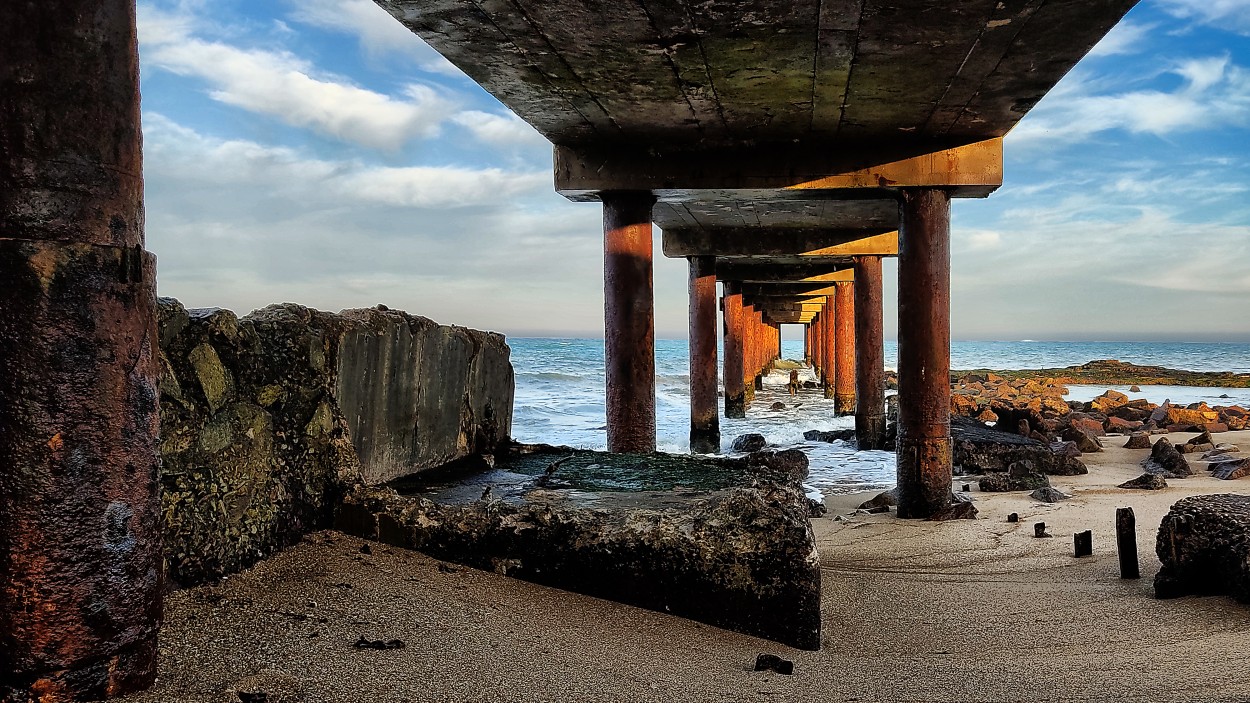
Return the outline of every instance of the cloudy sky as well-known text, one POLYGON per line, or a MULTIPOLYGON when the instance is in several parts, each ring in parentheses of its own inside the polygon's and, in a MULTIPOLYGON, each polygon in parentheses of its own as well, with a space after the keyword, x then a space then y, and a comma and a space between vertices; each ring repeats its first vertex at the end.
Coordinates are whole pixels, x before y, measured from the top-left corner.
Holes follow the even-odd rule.
MULTIPOLYGON (((241 314, 271 302, 291 301, 331 310, 382 303, 446 322, 524 335, 602 336, 602 237, 599 206, 567 202, 552 191, 550 145, 369 0, 160 0, 140 3, 149 248, 160 257, 159 291, 192 306, 230 307, 241 314)), ((1250 341, 1250 0, 1143 0, 1120 25, 1019 124, 1006 141, 1006 185, 988 199, 955 201, 953 227, 953 336, 958 339, 1250 341)), ((685 262, 660 258, 656 241, 657 334, 676 338, 685 334, 685 262)), ((894 268, 887 265, 886 335, 894 336, 894 268)))

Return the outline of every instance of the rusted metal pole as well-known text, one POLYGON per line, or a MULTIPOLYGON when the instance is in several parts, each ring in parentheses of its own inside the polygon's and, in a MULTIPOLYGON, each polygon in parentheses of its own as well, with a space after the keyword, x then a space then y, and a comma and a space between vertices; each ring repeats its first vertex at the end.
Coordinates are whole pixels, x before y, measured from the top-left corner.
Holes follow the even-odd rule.
POLYGON ((898 516, 905 518, 926 518, 951 504, 952 446, 950 431, 950 339, 949 327, 950 228, 950 201, 948 193, 939 188, 904 188, 900 205, 899 298, 898 326, 899 384, 900 413, 897 453, 898 516))
POLYGON ((652 263, 652 210, 655 199, 650 192, 607 192, 602 194, 604 230, 605 269, 605 340, 607 443, 610 452, 653 452, 656 446, 653 268, 652 263))
POLYGON ((855 322, 856 356, 855 360, 857 405, 855 421, 858 448, 879 450, 884 447, 886 432, 883 329, 882 280, 882 261, 880 256, 859 256, 854 261, 855 285, 855 322))
POLYGON ((717 325, 715 259, 712 255, 689 258, 689 318, 690 450, 696 453, 717 453, 720 447, 719 412, 717 394, 717 325))
POLYGON ((134 0, 49 0, 0 4, 0 700, 58 702, 107 698, 147 688, 155 678, 163 571, 158 451, 159 417, 154 257, 145 252, 138 71, 134 0))
POLYGON ((745 418, 744 361, 744 314, 740 289, 734 283, 723 283, 724 346, 723 353, 724 413, 727 418, 745 418))
POLYGON ((856 346, 855 329, 854 290, 855 284, 839 282, 835 287, 836 312, 835 357, 834 387, 835 413, 841 416, 853 414, 856 406, 855 385, 855 350, 856 346))

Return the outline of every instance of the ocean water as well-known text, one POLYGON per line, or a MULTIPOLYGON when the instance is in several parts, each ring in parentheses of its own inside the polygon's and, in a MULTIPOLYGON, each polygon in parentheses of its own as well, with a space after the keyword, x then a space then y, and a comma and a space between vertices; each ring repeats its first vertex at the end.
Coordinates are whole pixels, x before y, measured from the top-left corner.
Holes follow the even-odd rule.
MULTIPOLYGON (((606 447, 604 396, 604 352, 602 339, 509 338, 517 384, 512 435, 519 441, 558 444, 601 450, 606 447)), ((857 452, 845 443, 805 442, 804 431, 853 428, 853 417, 834 417, 832 401, 824 399, 819 391, 808 391, 793 399, 785 390, 789 372, 778 372, 765 379, 765 391, 758 391, 745 419, 721 418, 722 447, 727 453, 734 436, 757 431, 778 447, 799 447, 808 453, 811 464, 810 490, 835 493, 890 487, 894 481, 894 455, 887 452, 857 452), (776 401, 787 406, 779 412, 768 409, 776 401)), ((1009 369, 1056 368, 1111 358, 1128 362, 1202 371, 1250 372, 1250 344, 1149 343, 1139 342, 965 342, 952 342, 952 367, 1009 369)), ((688 348, 685 340, 656 340, 657 441, 660 451, 688 452, 688 348)), ((1129 394, 1155 402, 1233 404, 1250 405, 1250 389, 1195 388, 1172 386, 1143 386, 1141 392, 1129 394)), ((1110 388, 1128 393, 1128 386, 1071 386, 1069 399, 1088 400, 1110 388)), ((801 359, 803 342, 786 340, 782 348, 785 359, 801 359)), ((886 368, 896 368, 897 343, 886 341, 886 368)), ((806 369, 803 378, 815 380, 806 369)))

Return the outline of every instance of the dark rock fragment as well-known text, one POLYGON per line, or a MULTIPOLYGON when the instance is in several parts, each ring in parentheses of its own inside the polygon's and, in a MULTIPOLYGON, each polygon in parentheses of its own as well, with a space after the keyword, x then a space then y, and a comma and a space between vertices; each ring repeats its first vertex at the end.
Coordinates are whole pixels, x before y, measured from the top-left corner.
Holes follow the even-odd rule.
POLYGON ((764 436, 758 433, 749 433, 738 436, 734 439, 731 445, 732 450, 738 452, 755 452, 761 450, 766 446, 767 442, 764 436))
POLYGON ((1136 478, 1120 484, 1116 487, 1127 489, 1156 490, 1167 488, 1168 484, 1163 476, 1159 474, 1146 473, 1136 478))
POLYGON ((1082 461, 1063 452, 1057 454, 1048 443, 987 427, 976 419, 957 416, 951 416, 951 430, 953 442, 953 463, 970 473, 985 473, 1006 471, 1011 462, 1030 461, 1038 472, 1051 475, 1075 475, 1089 473, 1082 461))
POLYGON ((851 442, 855 440, 855 430, 851 429, 845 430, 834 430, 830 431, 810 430, 804 433, 804 438, 810 441, 834 442, 839 440, 844 441, 851 442))
POLYGON ((1068 499, 1072 497, 1052 487, 1046 486, 1033 491, 1029 496, 1044 503, 1054 503, 1068 499))
POLYGON ((884 506, 888 508, 897 505, 897 488, 885 491, 873 498, 860 504, 859 509, 870 510, 884 506))
POLYGON ((1151 449, 1150 436, 1144 433, 1138 432, 1130 435, 1123 448, 1134 449, 1151 449))
POLYGON ((797 449, 755 451, 747 455, 746 459, 749 467, 753 469, 776 473, 786 477, 791 481, 800 482, 808 476, 809 470, 809 460, 805 453, 797 449))
POLYGON ((361 634, 358 640, 354 643, 353 647, 357 649, 382 650, 387 650, 402 649, 406 647, 406 643, 402 640, 396 639, 371 639, 361 634))
POLYGON ((757 657, 753 670, 756 672, 771 671, 783 675, 792 675, 794 667, 793 662, 772 654, 760 653, 757 657))
POLYGON ((1167 478, 1184 478, 1193 475, 1193 471, 1185 459, 1167 438, 1160 438, 1152 447, 1151 456, 1142 461, 1142 465, 1148 473, 1158 473, 1167 478))
POLYGON ((1250 474, 1250 458, 1239 458, 1229 460, 1214 462, 1210 464, 1208 468, 1212 473, 1213 477, 1222 480, 1233 480, 1243 478, 1250 474))
POLYGON ((822 517, 827 514, 828 509, 823 501, 811 498, 808 498, 808 516, 814 518, 822 517))

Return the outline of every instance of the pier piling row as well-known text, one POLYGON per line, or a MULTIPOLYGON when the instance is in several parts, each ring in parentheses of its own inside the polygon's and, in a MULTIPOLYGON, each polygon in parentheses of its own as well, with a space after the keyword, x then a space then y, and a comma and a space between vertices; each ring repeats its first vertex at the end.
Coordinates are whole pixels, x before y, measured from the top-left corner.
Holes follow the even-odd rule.
MULTIPOLYGON (((869 0, 836 6, 801 0, 777 12, 758 2, 727 8, 678 0, 615 4, 607 14, 576 0, 470 3, 376 0, 388 12, 554 143, 555 190, 571 200, 603 205, 607 437, 613 452, 655 449, 654 332, 651 229, 694 232, 714 249, 679 256, 713 256, 720 279, 758 251, 774 264, 800 272, 876 253, 860 240, 899 231, 899 515, 922 519, 950 501, 949 368, 949 200, 987 196, 1002 184, 1002 137, 1136 2, 1003 3, 981 0, 937 5, 927 0, 869 0), (861 235, 821 245, 810 237, 849 230, 861 235)), ((113 696, 148 686, 155 675, 156 636, 161 613, 154 260, 144 249, 135 0, 46 0, 0 4, 0 341, 0 568, 0 695, 63 701, 113 696)), ((770 342, 744 360, 746 337, 770 340, 763 317, 745 320, 738 283, 724 290, 726 415, 742 415, 747 373, 758 374, 774 353, 770 342)), ((809 347, 839 394, 837 355, 822 344, 838 315, 824 307, 809 347)))

